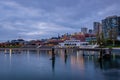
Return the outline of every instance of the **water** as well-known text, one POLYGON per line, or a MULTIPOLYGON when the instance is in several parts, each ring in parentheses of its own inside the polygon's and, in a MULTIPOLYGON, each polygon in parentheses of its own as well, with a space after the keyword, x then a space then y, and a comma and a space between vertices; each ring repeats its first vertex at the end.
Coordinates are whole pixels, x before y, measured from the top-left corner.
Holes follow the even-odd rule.
MULTIPOLYGON (((120 80, 120 58, 114 58, 110 61, 108 61, 98 62, 98 57, 97 55, 93 56, 82 56, 83 51, 77 51, 71 50, 67 51, 67 55, 65 57, 64 52, 64 50, 59 50, 54 53, 56 53, 55 57, 56 56, 54 60, 51 60, 51 51, 23 51, 17 52, 19 51, 14 51, 15 54, 11 54, 12 52, 8 54, 4 54, 4 51, 0 51, 0 80, 120 80)), ((98 54, 98 52, 89 51, 85 51, 84 53, 89 54, 98 54)))

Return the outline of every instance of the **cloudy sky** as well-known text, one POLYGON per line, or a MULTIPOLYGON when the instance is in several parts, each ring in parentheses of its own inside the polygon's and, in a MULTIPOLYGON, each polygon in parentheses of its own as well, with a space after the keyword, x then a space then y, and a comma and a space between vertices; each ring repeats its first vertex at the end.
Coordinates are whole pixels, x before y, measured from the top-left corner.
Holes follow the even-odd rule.
POLYGON ((57 36, 59 34, 69 33, 80 32, 80 28, 83 27, 93 28, 93 22, 96 21, 101 21, 101 19, 103 19, 108 16, 115 15, 116 15, 120 16, 120 0, 0 0, 0 41, 7 40, 16 39, 20 36, 22 38, 27 40, 32 39, 36 39, 49 38, 53 36, 57 36))

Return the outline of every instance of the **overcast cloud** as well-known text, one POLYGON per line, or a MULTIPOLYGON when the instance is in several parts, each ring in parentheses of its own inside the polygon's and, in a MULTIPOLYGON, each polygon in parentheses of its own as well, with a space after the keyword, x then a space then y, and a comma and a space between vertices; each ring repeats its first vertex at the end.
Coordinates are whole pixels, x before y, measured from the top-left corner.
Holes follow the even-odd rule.
POLYGON ((80 32, 80 28, 83 27, 92 28, 93 26, 93 22, 96 21, 100 21, 106 17, 109 16, 116 15, 120 16, 120 0, 0 0, 0 41, 7 40, 15 39, 19 37, 20 36, 24 39, 28 39, 26 40, 32 39, 36 39, 49 38, 53 36, 57 36, 58 34, 71 33, 76 32, 80 32))

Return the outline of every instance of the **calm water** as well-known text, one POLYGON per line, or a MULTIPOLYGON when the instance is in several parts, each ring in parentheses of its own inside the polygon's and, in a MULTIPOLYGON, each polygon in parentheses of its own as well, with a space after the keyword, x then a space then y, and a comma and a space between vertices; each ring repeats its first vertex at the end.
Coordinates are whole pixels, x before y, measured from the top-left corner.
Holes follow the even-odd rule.
MULTIPOLYGON (((71 50, 67 51, 67 56, 64 55, 64 51, 62 50, 58 50, 60 51, 56 51, 56 56, 54 60, 50 60, 51 56, 51 51, 15 51, 13 52, 18 54, 4 54, 4 52, 2 51, 0 51, 0 80, 120 80, 120 58, 116 58, 115 55, 111 61, 98 62, 98 56, 87 56, 83 57, 81 54, 84 52, 80 51, 75 51, 71 50)), ((97 53, 99 52, 87 51, 83 53, 90 54, 99 54, 97 53)))

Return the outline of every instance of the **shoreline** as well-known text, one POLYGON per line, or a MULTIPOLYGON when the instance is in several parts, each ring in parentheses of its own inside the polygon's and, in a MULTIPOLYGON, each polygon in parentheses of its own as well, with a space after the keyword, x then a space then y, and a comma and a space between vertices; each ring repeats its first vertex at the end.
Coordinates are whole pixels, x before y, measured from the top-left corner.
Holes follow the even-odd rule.
MULTIPOLYGON (((27 49, 32 50, 52 50, 53 47, 46 47, 36 48, 32 47, 34 48, 29 47, 31 48, 24 48, 21 47, 17 48, 0 48, 0 50, 8 49, 6 50, 11 49, 15 50, 19 49, 24 50, 29 50, 27 49)), ((108 50, 110 48, 61 48, 57 47, 59 48, 53 48, 56 49, 69 49, 82 50, 96 50, 94 51, 98 50, 98 51, 102 49, 103 50, 108 50)), ((112 48, 112 50, 120 50, 120 48, 112 48)))

